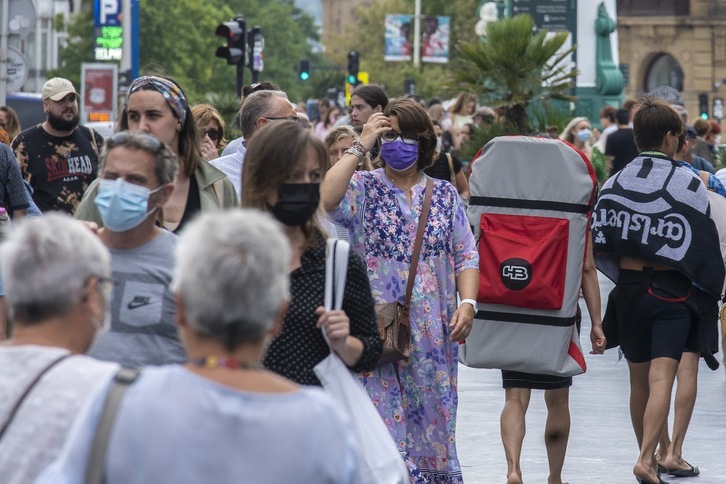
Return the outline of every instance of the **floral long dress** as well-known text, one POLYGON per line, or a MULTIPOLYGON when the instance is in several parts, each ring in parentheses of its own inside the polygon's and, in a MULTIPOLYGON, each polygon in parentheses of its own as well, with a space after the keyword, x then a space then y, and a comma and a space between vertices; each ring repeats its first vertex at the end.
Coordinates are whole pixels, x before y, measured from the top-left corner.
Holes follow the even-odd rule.
MULTIPOLYGON (((434 180, 433 194, 411 300, 410 317, 412 348, 410 359, 381 366, 372 371, 361 374, 362 381, 399 447, 408 454, 425 479, 433 483, 463 483, 455 443, 455 433, 458 397, 457 386, 458 343, 449 341, 450 332, 449 323, 455 311, 456 299, 456 277, 461 271, 478 267, 478 255, 463 205, 453 185, 443 180, 434 180)), ((369 172, 355 172, 346 194, 339 207, 330 214, 332 219, 348 229, 351 243, 365 259, 375 303, 404 301, 409 268, 427 180, 426 174, 412 189, 412 203, 410 207, 403 191, 392 185, 381 169, 369 172)))

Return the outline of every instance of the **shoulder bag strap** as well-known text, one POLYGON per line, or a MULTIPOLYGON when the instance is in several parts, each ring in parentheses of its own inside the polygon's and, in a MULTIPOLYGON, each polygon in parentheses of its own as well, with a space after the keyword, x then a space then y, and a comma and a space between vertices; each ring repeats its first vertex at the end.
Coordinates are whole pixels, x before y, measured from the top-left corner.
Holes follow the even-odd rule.
POLYGON ((68 353, 56 358, 46 365, 27 387, 23 393, 18 399, 10 411, 7 419, 0 430, 0 440, 1 440, 22 405, 23 402, 44 375, 56 365, 71 355, 72 354, 68 353))
POLYGON ((408 312, 410 304, 415 277, 425 229, 429 212, 432 195, 433 181, 431 177, 428 177, 422 210, 419 221, 417 233, 414 245, 405 298, 403 306, 403 311, 408 312))
POLYGON ((121 368, 115 376, 108 393, 101 418, 96 430, 92 445, 86 470, 85 484, 102 484, 104 481, 104 476, 106 457, 110 435, 117 412, 127 389, 137 378, 139 371, 135 369, 121 368))
POLYGON ((449 168, 451 176, 451 183, 455 185, 455 181, 456 175, 454 169, 453 162, 451 154, 447 152, 445 154, 448 161, 449 168))

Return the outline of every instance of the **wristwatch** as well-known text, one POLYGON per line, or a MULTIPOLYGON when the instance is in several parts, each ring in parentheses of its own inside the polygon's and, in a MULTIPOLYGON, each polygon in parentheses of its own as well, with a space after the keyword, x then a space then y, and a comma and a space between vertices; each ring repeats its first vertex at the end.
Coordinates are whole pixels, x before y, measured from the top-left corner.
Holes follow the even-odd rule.
POLYGON ((459 308, 460 306, 466 303, 471 304, 475 312, 477 311, 477 304, 476 300, 467 298, 468 299, 462 299, 459 304, 459 308))

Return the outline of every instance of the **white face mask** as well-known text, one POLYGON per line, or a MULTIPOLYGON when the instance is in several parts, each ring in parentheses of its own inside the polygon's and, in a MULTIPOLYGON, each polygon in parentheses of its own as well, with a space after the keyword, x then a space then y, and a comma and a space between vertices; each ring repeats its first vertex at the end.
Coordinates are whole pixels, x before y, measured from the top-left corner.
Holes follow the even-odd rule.
POLYGON ((719 134, 714 136, 714 144, 717 145, 721 144, 721 135, 719 134))

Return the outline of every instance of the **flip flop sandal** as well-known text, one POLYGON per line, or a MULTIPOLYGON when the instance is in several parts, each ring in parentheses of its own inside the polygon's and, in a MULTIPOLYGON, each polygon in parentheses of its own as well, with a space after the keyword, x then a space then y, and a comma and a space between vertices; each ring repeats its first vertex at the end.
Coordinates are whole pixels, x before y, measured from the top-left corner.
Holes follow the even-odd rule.
POLYGON ((667 473, 672 476, 677 478, 682 477, 692 477, 699 476, 700 472, 697 466, 692 465, 686 461, 683 461, 691 467, 687 469, 680 469, 666 470, 667 473))

